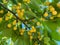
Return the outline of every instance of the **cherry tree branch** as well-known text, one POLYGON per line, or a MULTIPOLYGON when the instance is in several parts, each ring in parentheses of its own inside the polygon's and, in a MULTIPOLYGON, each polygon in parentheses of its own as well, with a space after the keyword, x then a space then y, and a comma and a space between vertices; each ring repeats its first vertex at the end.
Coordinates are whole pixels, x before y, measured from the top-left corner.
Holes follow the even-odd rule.
POLYGON ((17 13, 15 13, 4 6, 4 4, 0 3, 0 6, 4 8, 6 10, 10 12, 19 20, 27 27, 30 28, 26 25, 28 24, 25 24, 25 22, 19 18, 16 14, 17 13))

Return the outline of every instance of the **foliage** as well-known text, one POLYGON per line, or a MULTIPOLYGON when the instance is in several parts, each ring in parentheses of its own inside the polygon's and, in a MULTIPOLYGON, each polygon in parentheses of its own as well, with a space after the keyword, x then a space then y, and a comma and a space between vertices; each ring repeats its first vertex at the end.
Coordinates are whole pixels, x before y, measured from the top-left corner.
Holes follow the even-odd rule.
POLYGON ((56 41, 60 41, 60 4, 59 0, 50 0, 52 1, 48 0, 0 0, 0 45, 57 45, 56 41), (9 42, 6 40, 10 39, 9 42), (7 43, 11 42, 10 43, 10 44, 7 43))

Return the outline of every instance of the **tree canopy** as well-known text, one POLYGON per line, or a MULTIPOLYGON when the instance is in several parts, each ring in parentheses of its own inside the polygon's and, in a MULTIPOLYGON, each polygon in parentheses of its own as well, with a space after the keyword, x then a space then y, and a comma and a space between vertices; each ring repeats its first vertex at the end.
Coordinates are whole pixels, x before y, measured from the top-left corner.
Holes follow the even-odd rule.
POLYGON ((56 41, 60 41, 60 0, 0 0, 0 45, 57 45, 56 41))

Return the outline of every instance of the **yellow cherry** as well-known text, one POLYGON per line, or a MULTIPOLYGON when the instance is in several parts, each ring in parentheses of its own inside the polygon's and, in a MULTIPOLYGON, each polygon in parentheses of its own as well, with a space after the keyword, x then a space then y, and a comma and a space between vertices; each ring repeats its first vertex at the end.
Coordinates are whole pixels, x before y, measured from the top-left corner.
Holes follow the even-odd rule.
POLYGON ((47 2, 44 3, 47 5, 49 5, 51 3, 47 1, 47 2))
POLYGON ((20 6, 16 6, 17 11, 19 8, 20 10, 20 6))
POLYGON ((56 11, 55 10, 55 8, 53 6, 49 6, 49 8, 50 12, 56 11))
POLYGON ((28 0, 22 0, 26 2, 28 0))
POLYGON ((32 32, 36 32, 36 29, 33 25, 32 28, 31 32, 32 30, 32 32))
POLYGON ((28 35, 32 35, 32 33, 28 31, 28 35))
POLYGON ((10 27, 13 25, 9 24, 7 26, 8 28, 12 28, 10 27))
POLYGON ((51 12, 55 10, 53 7, 51 8, 50 9, 51 12))
POLYGON ((47 17, 48 15, 48 13, 46 11, 44 14, 44 17, 47 17))
POLYGON ((38 43, 34 43, 34 45, 38 45, 38 43))
POLYGON ((18 9, 16 10, 17 14, 20 13, 20 10, 18 9))
POLYGON ((35 34, 36 30, 37 29, 31 29, 30 32, 33 33, 34 32, 35 34))
POLYGON ((57 3, 57 7, 60 8, 60 3, 57 3))
POLYGON ((40 39, 40 36, 38 36, 38 39, 40 39))
POLYGON ((40 18, 41 21, 45 21, 45 19, 44 18, 40 18))
POLYGON ((20 14, 21 18, 24 14, 22 11, 20 14))
POLYGON ((9 17, 6 16, 5 19, 7 22, 9 19, 9 17))
POLYGON ((17 29, 16 25, 14 28, 13 26, 13 30, 17 30, 17 29))
POLYGON ((28 31, 32 33, 34 31, 32 30, 28 31))
POLYGON ((2 22, 2 18, 0 18, 0 22, 2 22))
POLYGON ((22 13, 20 10, 16 10, 19 18, 21 18, 19 19, 23 18, 24 13, 22 9, 22 13))
POLYGON ((34 39, 33 38, 33 36, 30 36, 30 40, 34 39))
POLYGON ((18 21, 18 27, 20 25, 20 21, 18 21))
POLYGON ((16 9, 17 6, 15 5, 11 7, 13 8, 11 9, 16 9))
POLYGON ((36 27, 32 26, 32 30, 33 29, 36 27))
POLYGON ((16 25, 16 20, 14 20, 13 23, 13 25, 16 25))
POLYGON ((29 8, 29 11, 31 11, 31 8, 29 8))
POLYGON ((6 14, 9 18, 11 15, 10 11, 9 13, 6 14))
POLYGON ((36 32, 38 33, 39 36, 40 34, 40 32, 36 32))
POLYGON ((2 10, 0 10, 0 14, 1 12, 3 15, 4 11, 2 10))
POLYGON ((22 29, 20 31, 20 35, 23 35, 25 31, 26 30, 22 29))
POLYGON ((40 22, 37 22, 38 27, 40 24, 40 22))
POLYGON ((21 3, 18 3, 19 6, 21 6, 21 3))
POLYGON ((23 35, 25 33, 20 32, 20 35, 23 35))
POLYGON ((56 16, 59 17, 60 17, 60 13, 56 16))
POLYGON ((24 12, 26 10, 22 9, 21 11, 24 12))
POLYGON ((30 0, 27 0, 27 3, 30 3, 30 0))
POLYGON ((36 32, 36 29, 33 29, 33 32, 36 32))
POLYGON ((57 32, 60 33, 60 29, 59 27, 57 32))
POLYGON ((30 3, 30 0, 23 0, 24 2, 29 3, 30 3))
POLYGON ((55 18, 51 16, 50 19, 54 19, 55 18))
POLYGON ((20 32, 24 32, 26 30, 22 29, 21 28, 20 32))
POLYGON ((2 3, 7 3, 7 0, 1 0, 4 2, 2 3))
POLYGON ((57 11, 53 11, 52 13, 53 15, 57 15, 57 11))

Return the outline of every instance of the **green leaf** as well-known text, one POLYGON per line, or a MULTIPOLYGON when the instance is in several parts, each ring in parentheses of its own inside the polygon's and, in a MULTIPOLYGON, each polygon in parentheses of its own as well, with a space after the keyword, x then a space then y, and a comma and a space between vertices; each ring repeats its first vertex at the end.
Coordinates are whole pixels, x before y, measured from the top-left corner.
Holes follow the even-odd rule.
POLYGON ((56 25, 58 24, 53 21, 47 21, 45 22, 48 27, 49 27, 51 31, 56 31, 58 25, 56 25))
POLYGON ((60 41, 60 34, 57 32, 53 32, 51 33, 52 39, 59 41, 60 41))
POLYGON ((56 41, 52 40, 50 41, 50 45, 57 45, 56 41))
POLYGON ((0 31, 2 32, 2 36, 11 37, 12 37, 13 40, 16 40, 17 36, 14 32, 12 27, 11 29, 10 27, 10 30, 7 26, 8 22, 4 21, 1 23, 0 24, 0 31))

